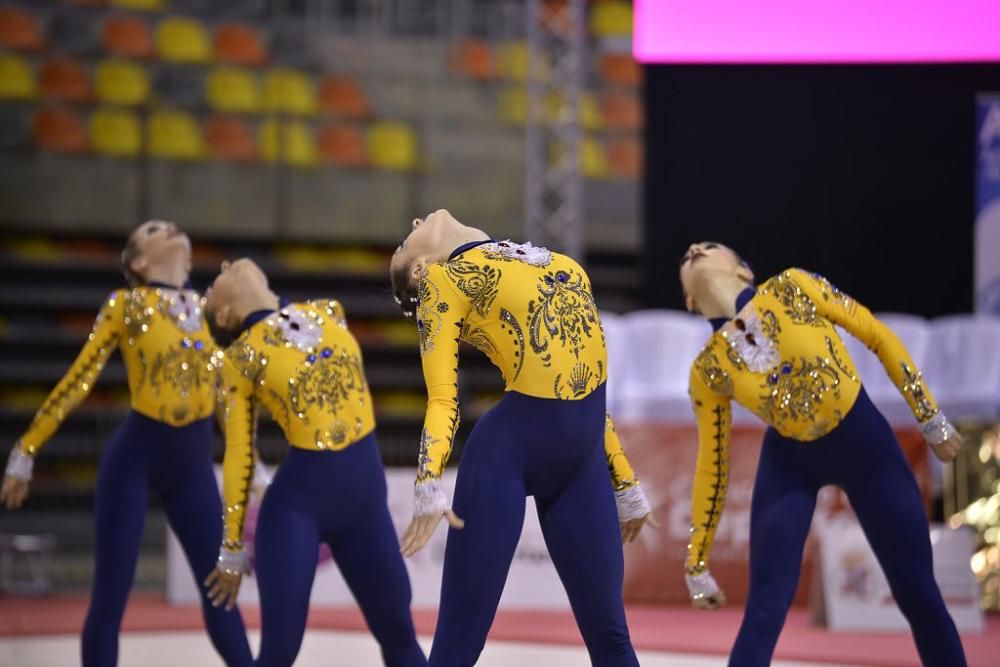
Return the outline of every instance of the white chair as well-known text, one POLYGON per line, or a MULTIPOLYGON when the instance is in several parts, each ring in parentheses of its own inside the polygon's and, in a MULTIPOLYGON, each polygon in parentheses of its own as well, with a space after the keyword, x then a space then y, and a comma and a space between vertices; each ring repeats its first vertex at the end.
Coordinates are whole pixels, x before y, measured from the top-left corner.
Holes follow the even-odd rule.
POLYGON ((692 416, 688 394, 688 383, 691 365, 710 335, 710 329, 702 319, 683 312, 662 310, 636 311, 624 317, 628 341, 626 370, 618 401, 618 408, 624 420, 663 421, 690 421, 692 416))
POLYGON ((1000 415, 1000 318, 987 315, 961 315, 938 318, 931 322, 930 348, 932 356, 928 361, 925 375, 929 388, 946 414, 952 419, 961 418, 993 419, 1000 415))
POLYGON ((627 372, 628 343, 626 328, 622 316, 611 312, 601 311, 599 315, 606 342, 608 359, 606 389, 607 411, 614 418, 618 418, 621 388, 627 372))

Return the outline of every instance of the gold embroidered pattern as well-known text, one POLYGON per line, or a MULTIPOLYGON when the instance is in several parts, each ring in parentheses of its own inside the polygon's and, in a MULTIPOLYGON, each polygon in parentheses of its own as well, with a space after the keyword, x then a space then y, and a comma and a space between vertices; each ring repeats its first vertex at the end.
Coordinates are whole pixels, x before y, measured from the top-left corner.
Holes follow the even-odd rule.
POLYGON ((443 264, 448 277, 455 283, 458 290, 468 298, 472 307, 479 316, 486 316, 498 294, 501 271, 497 268, 488 265, 480 266, 470 261, 460 259, 456 259, 443 264))
POLYGON ((826 321, 818 316, 816 306, 810 298, 792 278, 790 272, 786 271, 774 277, 767 283, 765 288, 766 292, 772 292, 785 309, 785 313, 794 323, 822 327, 827 326, 826 321))
MULTIPOLYGON (((608 469, 614 491, 619 492, 623 491, 636 485, 637 481, 634 477, 625 479, 620 476, 617 469, 616 462, 619 458, 626 458, 623 450, 619 449, 617 451, 611 452, 606 449, 605 452, 608 469)), ((606 415, 606 422, 605 429, 613 433, 617 433, 610 415, 606 415)))
POLYGON ((918 422, 922 423, 938 414, 926 393, 926 387, 922 379, 922 375, 905 362, 901 364, 904 377, 902 392, 913 410, 918 422))
MULTIPOLYGON (((351 396, 358 392, 367 392, 367 386, 360 359, 343 351, 337 353, 330 348, 324 348, 319 355, 310 355, 305 364, 300 366, 295 377, 289 379, 289 402, 291 413, 308 424, 307 410, 314 407, 335 414, 351 396)), ((322 441, 332 438, 334 442, 341 443, 346 439, 346 427, 344 431, 344 437, 337 439, 341 429, 332 428, 330 438, 324 437, 322 441)))
POLYGON ((514 341, 516 346, 514 352, 514 369, 513 378, 509 381, 512 383, 517 381, 524 363, 525 347, 525 341, 523 331, 521 326, 514 315, 502 307, 500 311, 501 330, 509 332, 514 341))
POLYGON ((574 366, 564 383, 562 372, 556 375, 553 391, 556 397, 560 399, 567 399, 568 395, 574 398, 578 398, 589 394, 591 385, 595 388, 600 385, 603 380, 603 364, 598 360, 596 374, 586 363, 578 362, 574 366))
POLYGON ((714 535, 723 511, 728 487, 729 474, 728 467, 729 431, 731 420, 730 408, 719 405, 713 409, 712 436, 714 446, 712 450, 712 471, 711 495, 708 499, 708 508, 705 513, 704 522, 696 527, 692 525, 691 532, 700 531, 702 537, 696 546, 693 541, 688 544, 689 559, 693 550, 696 565, 687 567, 687 574, 698 574, 706 570, 706 556, 709 546, 709 542, 714 535))
MULTIPOLYGON (((568 271, 559 270, 545 274, 537 287, 541 299, 530 301, 528 305, 529 321, 529 341, 534 352, 540 355, 547 351, 550 340, 558 339, 562 346, 571 350, 578 360, 580 351, 585 345, 584 338, 591 338, 595 327, 599 328, 597 310, 588 284, 584 282, 583 277, 568 271)), ((548 365, 547 355, 542 360, 548 365)))
MULTIPOLYGON (((816 356, 812 362, 803 357, 797 365, 794 361, 785 361, 773 372, 766 375, 761 388, 765 393, 761 395, 760 416, 768 423, 781 430, 782 425, 789 421, 815 421, 819 405, 829 391, 836 399, 840 398, 840 376, 830 359, 816 356)), ((829 424, 818 423, 806 434, 810 440, 829 431, 829 424)), ((835 411, 836 422, 840 420, 840 411, 835 411)))
POLYGON ((417 326, 420 354, 427 354, 433 350, 436 337, 440 331, 442 324, 441 311, 438 306, 447 304, 441 300, 438 286, 425 279, 420 281, 418 288, 417 326))
MULTIPOLYGON (((694 364, 700 378, 711 391, 731 398, 733 394, 733 380, 729 373, 723 368, 715 353, 715 346, 714 341, 701 351, 694 364)), ((737 366, 741 366, 742 362, 733 350, 727 346, 727 352, 737 356, 737 366)))
POLYGON ((257 350, 247 340, 247 331, 240 338, 225 350, 225 355, 245 377, 253 381, 257 381, 267 364, 267 356, 257 350))

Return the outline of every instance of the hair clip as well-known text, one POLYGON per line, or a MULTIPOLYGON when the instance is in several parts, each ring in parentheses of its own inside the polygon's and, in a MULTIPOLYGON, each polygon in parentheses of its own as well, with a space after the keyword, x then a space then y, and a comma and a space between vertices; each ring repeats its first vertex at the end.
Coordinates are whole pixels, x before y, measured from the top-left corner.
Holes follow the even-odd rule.
POLYGON ((396 304, 400 306, 402 305, 402 301, 397 295, 393 295, 393 298, 396 304))

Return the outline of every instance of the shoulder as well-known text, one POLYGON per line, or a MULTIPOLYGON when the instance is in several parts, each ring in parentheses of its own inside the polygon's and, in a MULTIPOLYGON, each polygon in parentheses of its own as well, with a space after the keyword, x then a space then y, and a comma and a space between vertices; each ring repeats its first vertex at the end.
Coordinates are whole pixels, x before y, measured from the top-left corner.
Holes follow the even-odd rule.
POLYGON ((691 386, 701 385, 716 393, 726 396, 731 396, 733 392, 732 378, 725 368, 723 362, 725 351, 717 333, 713 334, 698 354, 691 366, 689 380, 691 386))
POLYGON ((336 299, 325 298, 323 299, 314 299, 307 302, 307 305, 320 313, 332 318, 335 323, 343 328, 347 327, 346 316, 346 312, 342 304, 336 299))

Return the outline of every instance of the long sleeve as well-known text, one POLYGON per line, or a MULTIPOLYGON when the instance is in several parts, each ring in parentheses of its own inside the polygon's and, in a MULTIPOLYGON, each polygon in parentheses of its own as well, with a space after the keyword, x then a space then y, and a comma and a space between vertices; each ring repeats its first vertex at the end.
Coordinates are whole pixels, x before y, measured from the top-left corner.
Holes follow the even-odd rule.
POLYGON ((651 513, 651 507, 643 489, 624 451, 610 415, 606 414, 605 427, 605 454, 612 484, 615 494, 616 504, 619 520, 623 522, 644 517, 651 513))
POLYGON ((724 507, 729 477, 729 451, 731 427, 731 401, 727 396, 711 389, 703 374, 707 374, 710 381, 725 387, 728 379, 711 362, 712 358, 703 353, 692 370, 690 381, 690 394, 697 425, 699 447, 692 486, 691 533, 685 571, 690 575, 696 575, 706 571, 715 534, 724 507))
POLYGON ((872 314, 870 310, 836 288, 822 276, 795 269, 791 271, 795 281, 816 305, 817 313, 843 328, 867 346, 879 359, 894 384, 907 402, 917 421, 923 424, 930 422, 938 413, 937 405, 908 352, 895 334, 872 314))
POLYGON ((604 445, 606 458, 613 488, 617 492, 624 491, 639 484, 634 471, 623 449, 610 415, 606 415, 606 420, 604 445))
POLYGON ((450 456, 459 421, 458 386, 459 339, 464 319, 470 310, 469 302, 454 289, 440 265, 432 265, 420 285, 418 293, 417 323, 423 373, 428 397, 425 419, 420 441, 417 476, 417 514, 440 511, 443 493, 440 487, 439 479, 450 456))
POLYGON ((64 420, 86 397, 91 391, 108 358, 115 349, 123 328, 124 301, 127 290, 118 290, 110 296, 100 310, 87 341, 68 371, 48 396, 19 442, 20 452, 33 457, 59 427, 64 420))
POLYGON ((222 365, 221 375, 225 420, 225 453, 223 463, 223 481, 224 521, 223 549, 233 551, 242 550, 243 525, 255 470, 254 444, 256 421, 254 390, 256 380, 252 371, 239 362, 239 358, 244 355, 234 349, 244 348, 246 354, 253 354, 252 349, 238 341, 225 354, 222 365))

